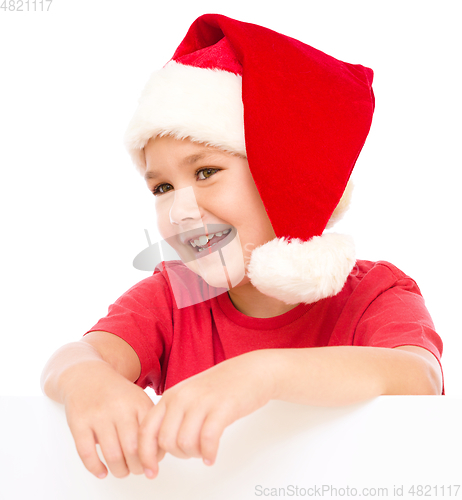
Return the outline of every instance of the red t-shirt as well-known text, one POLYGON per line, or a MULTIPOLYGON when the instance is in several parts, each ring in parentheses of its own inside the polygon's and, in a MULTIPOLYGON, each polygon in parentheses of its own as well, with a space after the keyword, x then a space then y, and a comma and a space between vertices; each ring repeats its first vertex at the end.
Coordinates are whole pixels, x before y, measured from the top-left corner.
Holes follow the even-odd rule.
MULTIPOLYGON (((235 308, 226 292, 193 305, 178 309, 171 287, 172 279, 187 283, 192 277, 200 279, 180 261, 164 262, 155 269, 154 274, 133 286, 109 307, 107 316, 101 319, 87 332, 100 330, 115 334, 130 344, 140 358, 141 372, 136 384, 143 388, 150 386, 159 394, 183 380, 209 368, 222 361, 253 350, 273 348, 300 348, 347 345, 383 347, 392 348, 404 345, 420 346, 433 353, 441 365, 442 341, 435 329, 419 289, 414 281, 390 263, 358 260, 340 293, 333 297, 321 300, 313 304, 301 304, 284 314, 270 318, 257 318, 246 316, 235 308)), ((186 286, 182 293, 196 293, 192 286, 186 286)))

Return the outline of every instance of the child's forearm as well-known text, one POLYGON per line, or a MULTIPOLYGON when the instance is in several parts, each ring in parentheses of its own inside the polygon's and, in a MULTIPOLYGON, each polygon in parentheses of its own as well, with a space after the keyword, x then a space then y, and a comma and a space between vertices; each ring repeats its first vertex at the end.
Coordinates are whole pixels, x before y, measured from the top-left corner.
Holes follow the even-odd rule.
POLYGON ((303 404, 326 406, 335 406, 351 404, 381 395, 418 394, 436 394, 428 365, 424 359, 412 353, 394 349, 373 347, 347 346, 292 349, 269 349, 261 352, 272 366, 273 398, 303 404))
POLYGON ((113 372, 116 373, 109 363, 105 361, 94 347, 84 342, 74 342, 65 345, 56 351, 48 361, 42 372, 41 379, 41 383, 42 391, 50 398, 62 404, 67 392, 71 389, 73 382, 82 384, 87 377, 95 376, 95 371, 113 372))

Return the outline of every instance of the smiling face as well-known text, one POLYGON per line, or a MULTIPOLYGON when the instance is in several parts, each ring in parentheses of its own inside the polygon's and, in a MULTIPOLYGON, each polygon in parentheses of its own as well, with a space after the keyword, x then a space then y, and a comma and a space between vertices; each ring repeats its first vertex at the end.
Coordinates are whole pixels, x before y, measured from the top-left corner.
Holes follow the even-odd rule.
POLYGON ((276 237, 250 172, 246 158, 227 153, 219 149, 192 142, 188 139, 180 140, 167 136, 151 139, 145 147, 147 171, 145 176, 148 187, 156 197, 157 224, 161 235, 178 253, 185 264, 212 286, 232 288, 250 282, 244 275, 252 250, 276 237))

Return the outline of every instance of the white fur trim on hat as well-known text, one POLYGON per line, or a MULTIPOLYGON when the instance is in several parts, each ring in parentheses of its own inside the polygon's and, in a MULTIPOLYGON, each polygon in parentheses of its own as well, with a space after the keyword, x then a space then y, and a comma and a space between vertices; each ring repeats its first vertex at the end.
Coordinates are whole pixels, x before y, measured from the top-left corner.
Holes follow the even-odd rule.
POLYGON ((226 71, 201 68, 183 65, 172 61, 163 68, 153 73, 147 83, 139 100, 138 106, 125 134, 124 143, 140 173, 144 174, 146 168, 144 151, 144 147, 151 137, 171 135, 179 139, 189 138, 194 141, 217 147, 233 153, 246 155, 242 96, 242 77, 226 71))
POLYGON ((252 252, 248 270, 248 275, 253 285, 264 294, 275 298, 289 304, 312 303, 327 297, 333 296, 340 292, 355 264, 355 248, 351 237, 334 233, 327 233, 320 236, 316 236, 305 242, 299 239, 276 238, 257 248, 252 252))

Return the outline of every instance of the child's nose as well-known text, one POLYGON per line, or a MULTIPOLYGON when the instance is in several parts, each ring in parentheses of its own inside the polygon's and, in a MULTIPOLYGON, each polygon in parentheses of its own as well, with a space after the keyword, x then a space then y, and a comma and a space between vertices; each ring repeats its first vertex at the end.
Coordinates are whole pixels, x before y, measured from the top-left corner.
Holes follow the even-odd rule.
POLYGON ((174 191, 171 203, 172 203, 169 213, 171 224, 181 224, 190 220, 192 221, 201 219, 201 213, 192 187, 188 187, 180 189, 174 191))

